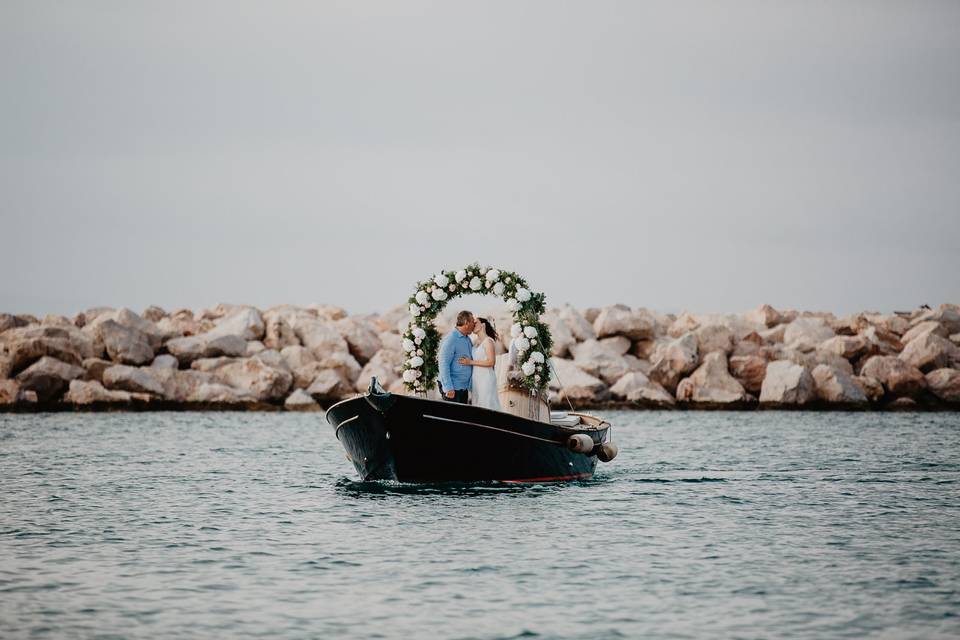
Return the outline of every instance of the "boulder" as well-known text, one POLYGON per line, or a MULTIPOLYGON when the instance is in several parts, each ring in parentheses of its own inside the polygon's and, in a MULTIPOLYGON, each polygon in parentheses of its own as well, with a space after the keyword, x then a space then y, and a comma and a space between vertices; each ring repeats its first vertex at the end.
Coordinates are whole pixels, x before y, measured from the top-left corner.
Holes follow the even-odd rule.
POLYGON ((745 356, 734 356, 729 359, 729 370, 732 376, 743 386, 746 391, 755 396, 760 394, 764 378, 766 374, 767 360, 763 357, 755 355, 749 355, 745 356))
POLYGON ((733 350, 733 332, 725 326, 717 324, 712 324, 698 327, 694 332, 698 342, 698 350, 701 355, 704 355, 714 351, 721 351, 728 355, 733 350))
POLYGON ((177 358, 168 354, 163 354, 155 357, 153 361, 150 365, 150 368, 155 369, 178 369, 179 365, 177 358))
POLYGON ((766 372, 761 388, 759 399, 761 403, 781 405, 802 405, 808 403, 816 397, 815 382, 807 368, 792 362, 784 360, 772 362, 767 365, 766 372))
POLYGON ((919 369, 895 356, 879 356, 871 356, 861 368, 860 375, 874 378, 882 384, 886 395, 892 397, 917 397, 926 387, 926 380, 923 374, 919 369))
POLYGON ((82 366, 86 372, 84 379, 90 381, 97 381, 102 383, 104 371, 112 366, 116 363, 98 358, 87 358, 82 361, 82 366))
POLYGON ((604 308, 595 319, 593 327, 598 338, 620 335, 633 340, 640 340, 652 338, 655 334, 656 320, 655 316, 645 309, 632 310, 628 306, 619 304, 604 308))
POLYGON ((293 329, 283 317, 274 315, 268 317, 266 321, 265 336, 263 342, 266 347, 281 350, 288 346, 300 345, 300 342, 293 329))
POLYGON ((630 372, 635 372, 639 371, 645 375, 649 373, 651 366, 650 362, 646 360, 640 359, 630 354, 623 355, 623 357, 630 372))
POLYGON ((217 381, 244 392, 257 402, 268 402, 285 398, 293 383, 293 375, 287 370, 268 365, 259 359, 259 353, 257 357, 235 359, 224 362, 212 369, 211 373, 217 381))
POLYGON ((949 337, 950 341, 954 343, 956 345, 960 346, 960 333, 956 333, 958 334, 951 334, 949 337))
POLYGON ((799 317, 793 321, 786 327, 783 340, 785 344, 794 349, 803 352, 814 351, 823 342, 835 336, 833 329, 820 317, 799 317))
POLYGON ((289 370, 287 363, 280 353, 278 351, 271 349, 266 349, 250 357, 269 366, 285 370, 289 370))
MULTIPOLYGON (((323 368, 332 369, 342 376, 344 380, 348 381, 351 387, 356 380, 360 377, 362 369, 358 362, 349 353, 343 352, 335 352, 327 357, 317 361, 323 368)), ((400 353, 398 352, 388 352, 389 353, 400 353)))
POLYGON ((140 314, 142 318, 154 324, 160 320, 168 316, 167 312, 159 306, 153 305, 149 306, 140 314))
POLYGON ((570 353, 571 347, 575 346, 577 341, 567 323, 560 315, 557 309, 551 309, 542 315, 541 319, 548 327, 552 337, 553 343, 551 355, 555 357, 565 357, 570 353))
POLYGON ((925 377, 928 388, 936 397, 945 402, 952 403, 960 403, 960 371, 954 369, 942 368, 927 373, 925 377))
POLYGON ((377 334, 367 323, 351 318, 343 318, 335 321, 333 325, 347 343, 349 351, 361 365, 366 364, 383 346, 377 334))
POLYGON ((850 360, 858 358, 867 353, 870 347, 866 339, 860 335, 853 336, 836 336, 828 339, 821 343, 817 348, 817 352, 829 353, 850 360))
POLYGON ((197 336, 191 336, 171 339, 166 344, 167 350, 182 364, 189 364, 197 359, 206 358, 213 358, 223 356, 234 357, 245 356, 247 351, 247 343, 242 337, 235 335, 226 335, 220 336, 212 335, 208 332, 197 336))
POLYGON ((667 333, 670 338, 678 338, 688 333, 692 333, 700 326, 700 322, 694 315, 687 311, 683 311, 671 324, 668 328, 667 333))
POLYGON ((15 377, 22 391, 35 391, 40 402, 48 402, 58 398, 68 385, 70 381, 82 377, 85 373, 84 368, 64 362, 49 356, 43 356, 15 377))
POLYGON ((744 314, 746 320, 753 323, 762 325, 768 328, 773 327, 779 324, 783 321, 783 316, 774 308, 768 304, 762 304, 753 310, 744 314))
POLYGON ((12 314, 6 313, 0 313, 0 333, 2 333, 17 326, 16 319, 12 314))
POLYGON ((331 321, 336 321, 344 318, 348 315, 345 309, 336 305, 322 304, 315 304, 317 303, 308 305, 307 309, 311 311, 319 318, 331 321))
POLYGON ((159 379, 151 375, 155 370, 124 365, 114 365, 103 372, 103 385, 109 389, 151 394, 159 396, 163 395, 164 389, 159 379))
POLYGON ((935 334, 945 338, 949 338, 949 333, 944 325, 936 321, 924 321, 917 324, 902 334, 901 342, 905 345, 916 338, 929 333, 935 334))
POLYGON ((568 304, 557 310, 557 316, 564 322, 575 339, 580 342, 597 338, 596 333, 593 327, 593 322, 587 318, 572 306, 568 304))
POLYGON ((383 348, 394 351, 402 351, 402 339, 400 335, 392 332, 385 331, 378 334, 380 340, 383 348))
POLYGON ((919 315, 911 321, 911 326, 915 326, 923 322, 934 321, 939 323, 944 326, 949 334, 960 332, 960 310, 953 305, 943 304, 936 310, 928 310, 919 315))
POLYGON ((20 385, 16 380, 0 379, 0 406, 7 405, 12 405, 17 403, 20 396, 20 385))
POLYGON ((245 355, 248 357, 252 356, 267 350, 267 348, 263 342, 257 340, 255 341, 248 341, 246 344, 245 355))
POLYGON ((48 314, 42 319, 40 324, 46 326, 74 327, 72 320, 62 315, 56 314, 48 314))
POLYGON ((629 338, 621 336, 614 336, 599 340, 598 343, 621 355, 626 355, 631 349, 632 344, 629 338))
MULTIPOLYGON (((0 351, 0 380, 10 378, 13 371, 13 363, 11 359, 0 351)), ((0 349, 2 349, 1 345, 0 349)))
POLYGON ((666 344, 662 349, 657 349, 652 357, 652 363, 648 374, 650 378, 672 392, 676 390, 677 386, 682 378, 696 369, 699 361, 698 341, 696 335, 692 333, 688 333, 666 344))
POLYGON ((149 374, 161 383, 163 391, 163 398, 170 401, 180 403, 197 402, 200 387, 205 384, 213 382, 213 378, 210 373, 191 370, 153 369, 149 374))
POLYGON ((629 366, 620 353, 617 346, 595 340, 588 340, 578 344, 574 348, 574 363, 588 374, 598 377, 610 384, 618 380, 629 371, 629 366))
POLYGON ((348 344, 336 329, 329 321, 321 320, 306 321, 301 319, 293 329, 302 344, 312 350, 317 359, 322 359, 334 353, 341 352, 349 352, 348 344))
POLYGON ((402 353, 382 349, 367 362, 354 382, 354 387, 357 391, 362 393, 368 388, 371 378, 375 376, 383 387, 387 387, 400 376, 404 359, 402 353))
POLYGON ((301 346, 297 345, 284 347, 280 352, 288 367, 292 370, 296 369, 317 361, 311 350, 301 346))
POLYGON ((584 310, 583 315, 584 319, 592 325, 600 314, 601 310, 597 308, 591 307, 584 310))
POLYGON ((929 331, 916 337, 906 344, 903 350, 899 355, 900 359, 924 372, 947 367, 956 362, 960 362, 960 349, 949 340, 931 331, 929 331))
POLYGON ((559 393, 557 399, 569 399, 572 403, 584 402, 605 401, 609 396, 609 388, 603 381, 585 372, 570 360, 555 358, 550 359, 552 373, 549 388, 559 393))
POLYGON ((610 393, 615 399, 636 402, 644 406, 669 407, 675 405, 675 398, 660 385, 650 380, 642 372, 630 372, 621 377, 610 389, 610 393))
POLYGON ((165 340, 177 337, 198 335, 208 331, 214 327, 213 322, 209 320, 202 320, 195 318, 193 312, 188 309, 178 309, 167 316, 156 321, 157 328, 165 340))
POLYGON ((149 402, 151 395, 118 390, 108 390, 97 380, 74 380, 69 383, 69 388, 63 399, 64 402, 79 406, 98 404, 127 404, 134 400, 149 402))
POLYGON ((751 399, 743 387, 728 371, 728 364, 726 355, 721 351, 715 351, 704 356, 700 366, 688 377, 681 380, 677 387, 676 396, 679 401, 687 403, 697 403, 709 405, 726 405, 742 403, 751 399))
POLYGON ((91 322, 88 318, 83 330, 89 336, 95 339, 99 335, 101 339, 105 341, 102 332, 101 326, 105 323, 110 321, 143 336, 143 338, 153 350, 158 349, 162 344, 164 337, 163 332, 153 323, 143 318, 129 309, 123 308, 100 314, 91 322))
POLYGON ((83 356, 77 346, 71 342, 70 335, 65 329, 58 327, 31 327, 10 328, 0 336, 0 346, 6 351, 4 368, 9 370, 8 375, 15 375, 43 357, 48 356, 69 364, 78 365, 82 362, 83 356))
MULTIPOLYGON (((354 394, 355 390, 352 384, 346 383, 342 376, 335 370, 319 368, 315 370, 314 378, 305 391, 309 396, 322 403, 332 403, 354 394)), ((400 378, 396 377, 395 382, 400 378)), ((312 366, 318 364, 314 362, 312 366)))
POLYGON ((108 355, 113 362, 134 365, 139 365, 151 362, 154 357, 154 349, 148 336, 135 328, 121 324, 112 319, 102 320, 98 318, 97 326, 97 335, 102 341, 108 355))
POLYGON ((769 329, 760 331, 759 330, 758 334, 766 344, 774 345, 784 343, 785 336, 788 324, 781 324, 769 329))
POLYGON ((259 340, 264 337, 265 327, 263 319, 260 313, 256 308, 246 306, 232 308, 223 316, 215 320, 215 326, 206 333, 210 337, 233 336, 239 336, 244 342, 248 341, 259 340))
POLYGON ((869 376, 854 376, 852 380, 864 393, 868 400, 872 403, 879 402, 883 397, 885 392, 882 384, 877 380, 869 376))
POLYGON ((852 375, 847 372, 829 365, 820 364, 815 367, 811 374, 814 380, 816 397, 823 402, 839 405, 865 405, 869 402, 865 392, 855 381, 852 375))
POLYGON ((296 389, 284 402, 284 406, 287 410, 296 411, 322 411, 322 408, 308 393, 301 389, 296 389))
POLYGON ((197 403, 222 404, 248 404, 257 401, 253 396, 231 386, 219 383, 206 382, 199 385, 195 391, 189 397, 187 401, 197 403))

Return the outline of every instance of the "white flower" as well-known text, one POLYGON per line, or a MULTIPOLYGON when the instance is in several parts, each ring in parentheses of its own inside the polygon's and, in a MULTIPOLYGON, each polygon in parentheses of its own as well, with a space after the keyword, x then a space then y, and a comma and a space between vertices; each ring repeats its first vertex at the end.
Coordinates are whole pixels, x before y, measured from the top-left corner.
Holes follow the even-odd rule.
POLYGON ((418 326, 413 328, 412 333, 416 339, 422 339, 426 337, 426 331, 418 326))
POLYGON ((456 290, 456 285, 454 284, 450 284, 448 288, 449 291, 451 292, 455 292, 456 290))
POLYGON ((412 340, 405 338, 402 343, 404 351, 409 352, 416 350, 416 346, 412 340))
POLYGON ((445 290, 441 289, 436 289, 432 292, 432 296, 434 300, 441 301, 445 300, 448 296, 445 290))
POLYGON ((514 323, 511 327, 511 337, 516 338, 520 336, 523 332, 523 326, 519 323, 514 323))
POLYGON ((422 305, 427 303, 430 299, 430 295, 425 291, 418 291, 415 296, 417 303, 422 305))
POLYGON ((529 376, 535 373, 535 365, 528 361, 522 365, 521 369, 525 376, 529 376))
POLYGON ((513 342, 518 352, 522 353, 527 351, 530 347, 530 342, 524 337, 515 338, 513 342))
POLYGON ((533 338, 537 337, 538 333, 537 329, 532 326, 526 326, 523 331, 525 336, 528 338, 533 338))
POLYGON ((543 353, 535 351, 530 353, 530 359, 536 363, 543 363, 545 360, 543 353))
POLYGON ((410 314, 415 317, 419 316, 421 313, 420 305, 419 307, 417 304, 411 304, 409 308, 410 314))
POLYGON ((490 269, 486 274, 486 279, 489 281, 497 281, 500 276, 499 270, 495 269, 490 269))
POLYGON ((405 383, 413 383, 416 379, 416 373, 413 369, 408 369, 403 372, 402 376, 405 383))
POLYGON ((446 275, 441 273, 435 276, 433 280, 435 284, 439 287, 445 287, 449 284, 449 280, 446 275))
POLYGON ((486 274, 488 270, 486 267, 485 267, 481 269, 480 272, 481 275, 486 274))
POLYGON ((424 353, 423 349, 416 349, 416 354, 423 357, 424 353))
POLYGON ((506 306, 509 311, 514 312, 519 308, 519 304, 516 299, 511 298, 506 301, 506 306))
POLYGON ((530 340, 532 344, 536 344, 537 343, 537 339, 535 338, 531 338, 530 340))
POLYGON ((465 270, 460 270, 456 272, 455 277, 456 282, 460 282, 464 280, 465 279, 467 274, 465 270))
POLYGON ((493 291, 496 295, 501 296, 504 292, 505 288, 504 284, 500 282, 496 282, 493 287, 493 291))
POLYGON ((531 293, 526 289, 521 287, 516 290, 516 297, 519 302, 524 302, 529 301, 531 297, 531 293))
POLYGON ((510 277, 506 277, 504 280, 505 283, 509 284, 511 282, 511 278, 510 277))
POLYGON ((408 360, 409 365, 414 368, 418 368, 423 365, 424 361, 422 357, 416 356, 408 360))
POLYGON ((482 285, 482 283, 479 277, 473 277, 470 282, 470 286, 471 290, 476 291, 480 289, 482 285))
POLYGON ((489 289, 492 287, 492 282, 488 280, 489 281, 486 281, 485 286, 488 290, 489 289))
POLYGON ((423 375, 421 370, 416 370, 415 373, 416 378, 419 378, 423 375))

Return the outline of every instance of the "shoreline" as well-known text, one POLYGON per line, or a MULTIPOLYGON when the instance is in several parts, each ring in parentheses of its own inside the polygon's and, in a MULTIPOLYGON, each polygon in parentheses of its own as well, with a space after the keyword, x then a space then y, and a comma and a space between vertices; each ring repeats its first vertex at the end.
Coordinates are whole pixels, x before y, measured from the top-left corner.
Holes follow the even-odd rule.
MULTIPOLYGON (((553 410, 566 410, 568 398, 578 410, 771 411, 960 411, 960 304, 891 313, 864 312, 837 318, 832 313, 775 309, 767 304, 742 314, 667 314, 619 305, 580 310, 570 306, 548 308, 541 318, 552 337, 551 365, 554 373, 547 398, 553 410)), ((406 357, 403 337, 409 317, 406 305, 379 314, 351 315, 336 305, 282 306, 262 310, 246 305, 220 304, 196 313, 186 308, 169 312, 152 305, 139 314, 129 309, 93 308, 69 317, 0 314, 0 413, 147 411, 319 411, 364 391, 374 375, 389 392, 406 393, 401 377, 406 357)), ((485 315, 500 331, 499 349, 505 352, 510 342, 511 313, 503 309, 485 315)), ((452 326, 457 309, 449 308, 435 322, 441 332, 452 326)))

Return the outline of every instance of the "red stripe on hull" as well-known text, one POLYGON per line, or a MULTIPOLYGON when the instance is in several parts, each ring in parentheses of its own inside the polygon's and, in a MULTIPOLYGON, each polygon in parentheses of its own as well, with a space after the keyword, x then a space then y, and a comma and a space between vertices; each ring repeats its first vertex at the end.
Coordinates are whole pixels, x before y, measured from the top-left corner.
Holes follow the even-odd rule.
POLYGON ((500 482, 509 483, 528 483, 543 482, 560 481, 578 479, 592 478, 592 473, 578 473, 564 476, 555 476, 520 479, 514 479, 500 480, 500 482))

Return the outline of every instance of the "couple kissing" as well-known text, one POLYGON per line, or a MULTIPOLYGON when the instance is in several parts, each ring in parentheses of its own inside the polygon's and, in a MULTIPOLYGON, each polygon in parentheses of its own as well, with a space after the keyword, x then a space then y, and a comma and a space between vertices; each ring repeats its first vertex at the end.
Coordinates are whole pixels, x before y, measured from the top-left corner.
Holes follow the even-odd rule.
POLYGON ((469 311, 464 310, 458 313, 455 327, 442 341, 438 355, 439 376, 438 387, 444 400, 477 406, 495 410, 501 410, 498 396, 495 371, 496 355, 495 342, 498 336, 492 323, 485 318, 477 318, 469 311))

